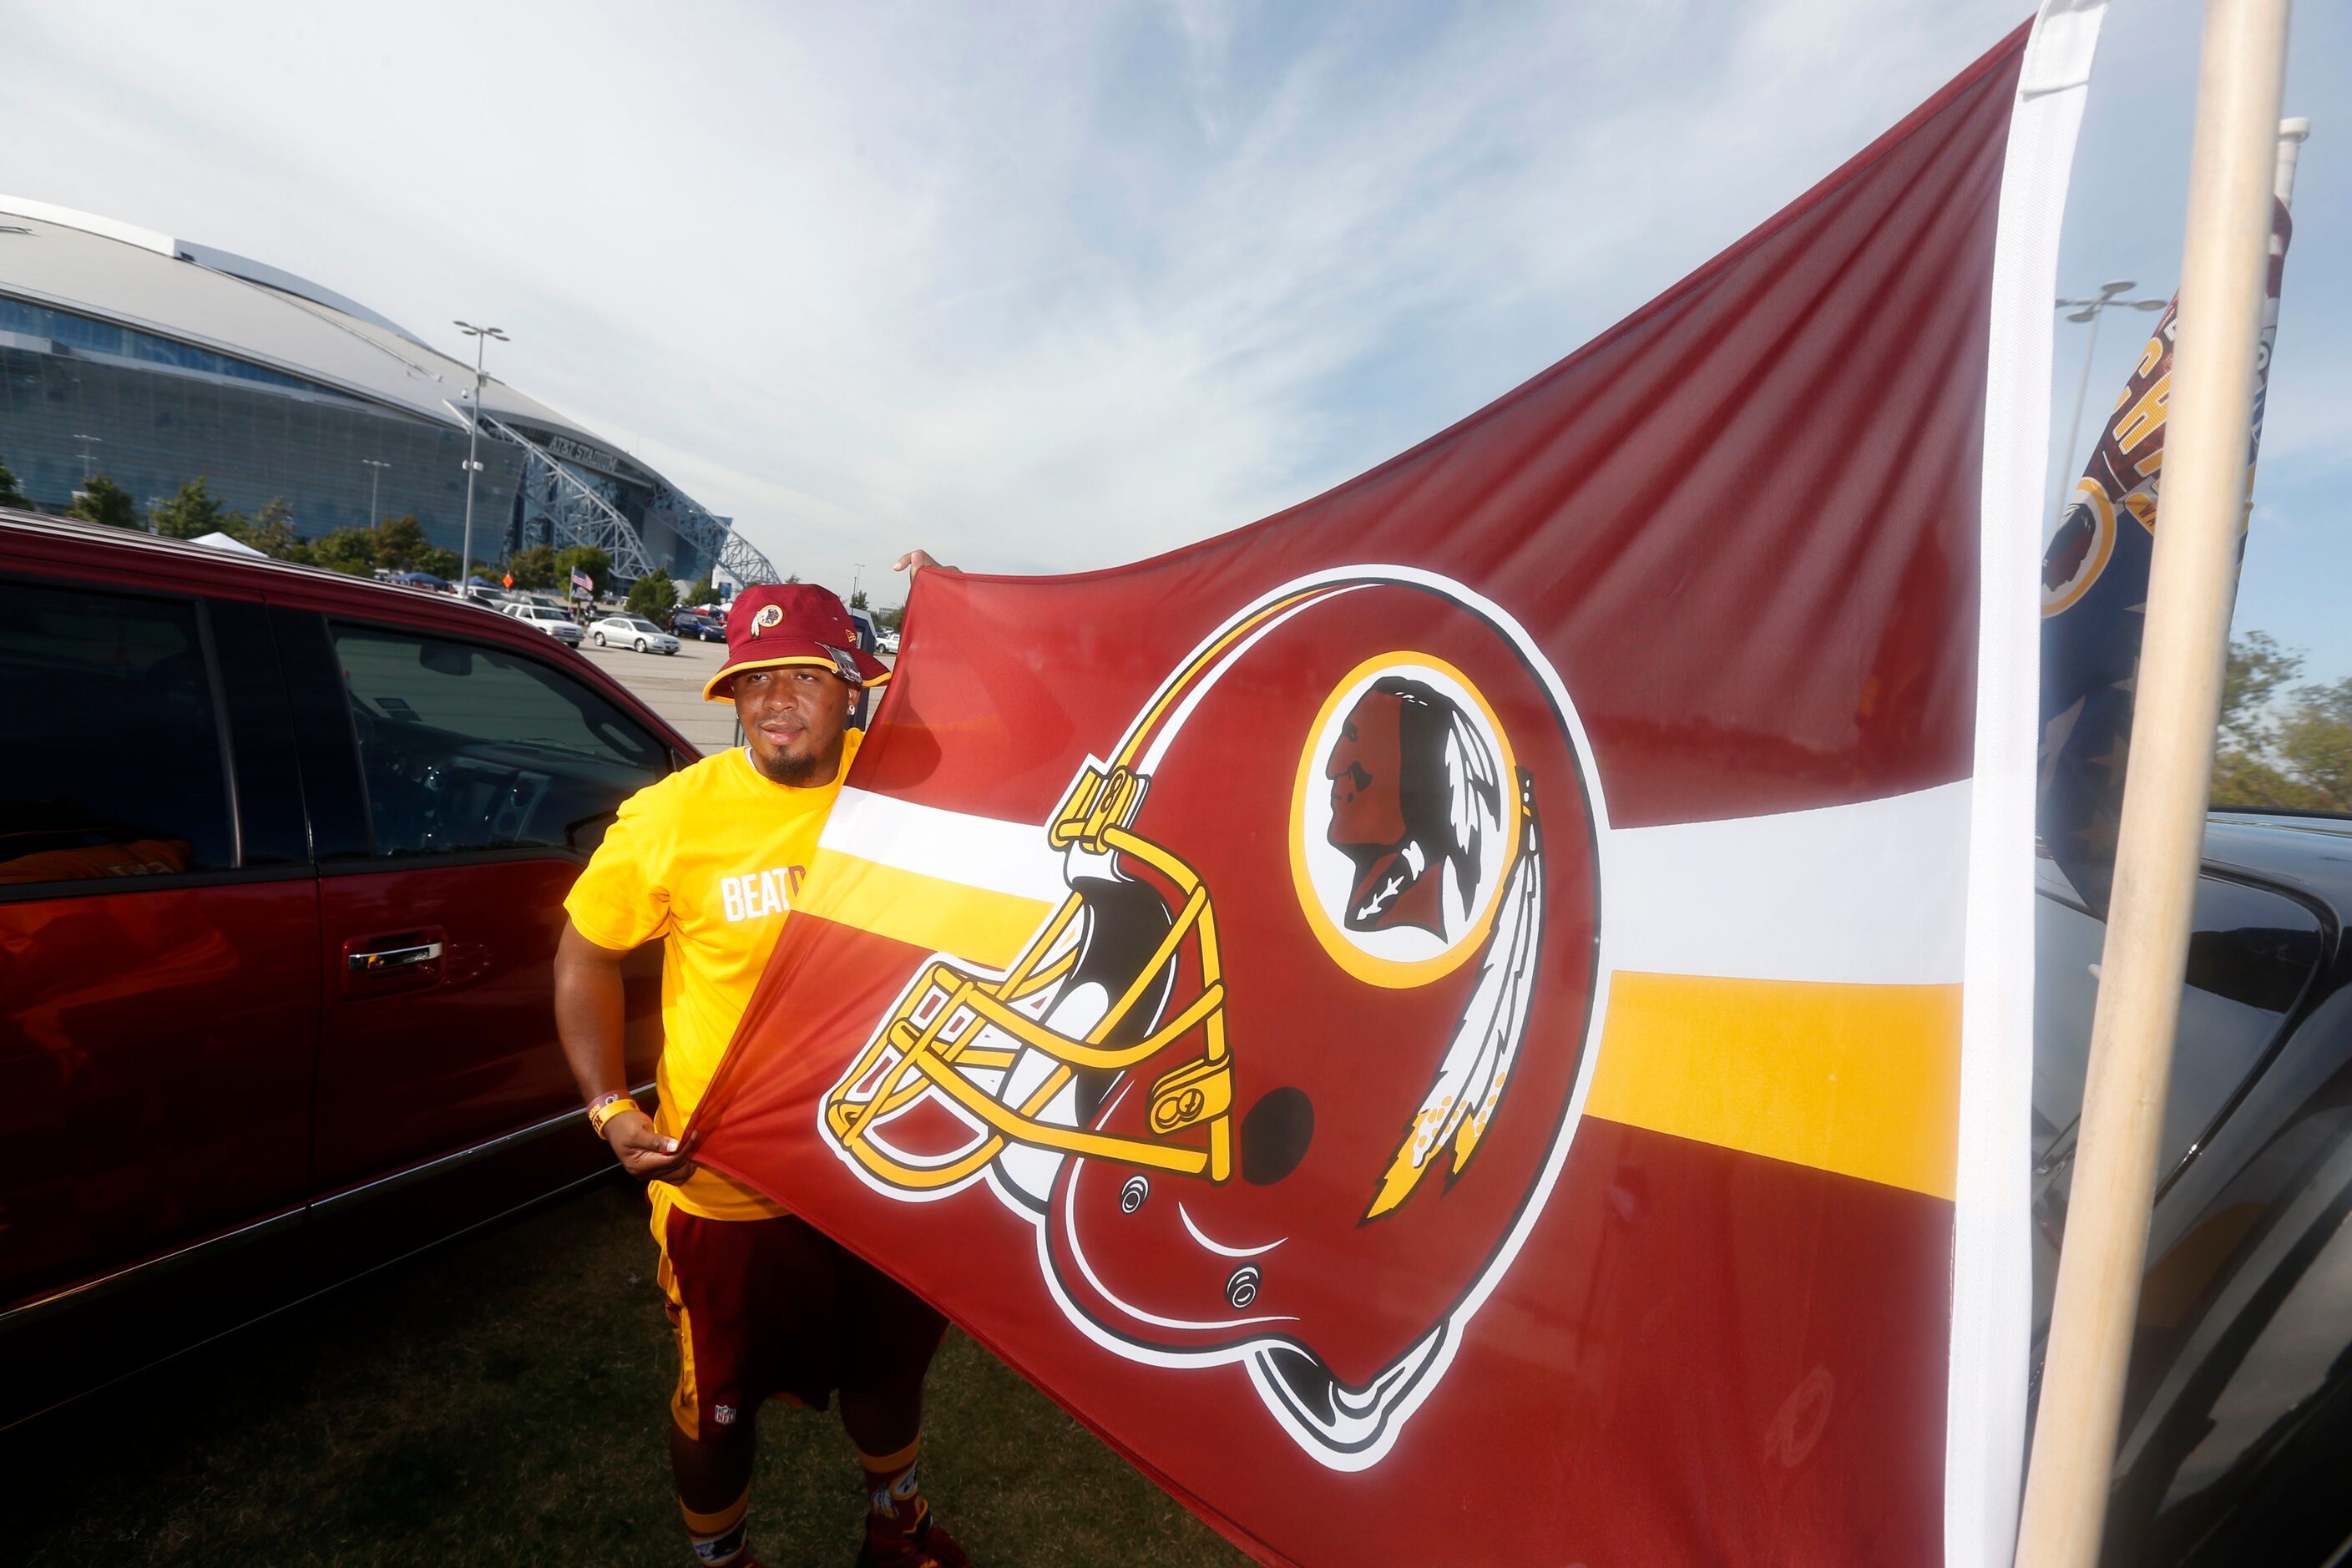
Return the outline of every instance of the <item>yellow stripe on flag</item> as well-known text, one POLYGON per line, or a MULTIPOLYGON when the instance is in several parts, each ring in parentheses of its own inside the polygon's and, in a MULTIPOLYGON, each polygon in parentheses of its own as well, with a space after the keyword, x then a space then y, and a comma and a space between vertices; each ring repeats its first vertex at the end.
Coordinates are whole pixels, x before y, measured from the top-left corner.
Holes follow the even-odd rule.
POLYGON ((1049 903, 917 873, 834 849, 823 849, 816 858, 795 910, 992 968, 1008 967, 1054 910, 1049 903))
POLYGON ((1956 1183, 1961 988, 1958 984, 1858 984, 1738 979, 1622 972, 1612 975, 1600 1055, 1585 1110, 1608 1120, 1951 1199, 1956 1183))

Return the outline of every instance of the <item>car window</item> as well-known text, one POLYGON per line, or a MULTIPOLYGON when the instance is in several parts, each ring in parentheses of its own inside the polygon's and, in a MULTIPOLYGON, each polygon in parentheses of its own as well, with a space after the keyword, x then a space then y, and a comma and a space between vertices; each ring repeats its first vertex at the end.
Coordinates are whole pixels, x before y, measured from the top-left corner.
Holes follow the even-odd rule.
MULTIPOLYGON (((2311 910, 2284 895, 2207 876, 2199 881, 2171 1084, 2163 1127, 2160 1170, 2168 1173, 2189 1153, 2258 1061, 2305 988, 2323 952, 2322 927, 2311 910)), ((2037 901, 2037 962, 2032 1134, 2035 1159, 2042 1162, 2079 1117, 2105 926, 2047 885, 2037 901)))
POLYGON ((126 878, 228 868, 236 863, 223 745, 195 605, 187 601, 146 599, 70 587, 0 582, 0 689, 20 695, 0 709, 0 884, 126 878))
POLYGON ((621 801, 667 771, 665 744, 592 688, 527 658, 478 644, 338 623, 332 629, 359 742, 377 854, 404 856, 519 847, 593 849, 621 801))

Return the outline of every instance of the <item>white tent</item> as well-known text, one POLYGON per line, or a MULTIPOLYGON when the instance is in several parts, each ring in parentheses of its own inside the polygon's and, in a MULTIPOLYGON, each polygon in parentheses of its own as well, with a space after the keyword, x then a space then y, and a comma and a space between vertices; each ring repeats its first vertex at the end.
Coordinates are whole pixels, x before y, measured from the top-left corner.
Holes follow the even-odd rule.
POLYGON ((217 531, 194 539, 195 543, 261 558, 266 553, 234 538, 226 532, 217 531))

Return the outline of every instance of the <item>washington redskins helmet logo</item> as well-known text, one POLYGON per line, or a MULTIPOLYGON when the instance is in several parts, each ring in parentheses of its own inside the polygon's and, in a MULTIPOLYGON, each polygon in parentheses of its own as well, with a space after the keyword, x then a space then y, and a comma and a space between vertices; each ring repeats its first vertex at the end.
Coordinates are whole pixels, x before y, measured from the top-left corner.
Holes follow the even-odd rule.
POLYGON ((1082 766, 1043 832, 1067 892, 1001 973, 942 952, 922 965, 821 1104, 820 1132, 868 1186, 901 1201, 937 1201, 981 1185, 1035 1226, 1045 1281, 1073 1326, 1132 1362, 1174 1368, 1242 1367, 1265 1407, 1310 1458, 1337 1469, 1376 1464, 1442 1379, 1473 1317, 1510 1267, 1564 1160, 1593 1035, 1600 912, 1596 838, 1604 821, 1581 729, 1559 678, 1517 624, 1458 584, 1405 568, 1357 567, 1300 579, 1237 611, 1171 673, 1103 754, 1082 766))

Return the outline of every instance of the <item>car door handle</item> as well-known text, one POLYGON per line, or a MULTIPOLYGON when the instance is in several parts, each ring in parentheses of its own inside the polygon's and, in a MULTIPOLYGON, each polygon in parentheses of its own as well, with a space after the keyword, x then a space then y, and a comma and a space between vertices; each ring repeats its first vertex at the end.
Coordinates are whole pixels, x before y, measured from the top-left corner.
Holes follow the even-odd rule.
POLYGON ((347 953, 347 970, 354 973, 377 973, 439 960, 444 956, 444 943, 437 940, 416 944, 354 952, 347 953))
POLYGON ((427 990, 442 984, 446 968, 446 934, 440 927, 420 927, 401 931, 364 933, 345 939, 341 944, 342 965, 340 977, 343 995, 357 1000, 427 990))

